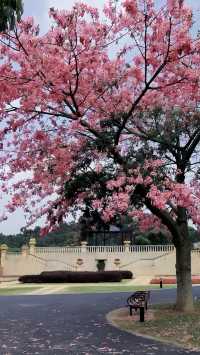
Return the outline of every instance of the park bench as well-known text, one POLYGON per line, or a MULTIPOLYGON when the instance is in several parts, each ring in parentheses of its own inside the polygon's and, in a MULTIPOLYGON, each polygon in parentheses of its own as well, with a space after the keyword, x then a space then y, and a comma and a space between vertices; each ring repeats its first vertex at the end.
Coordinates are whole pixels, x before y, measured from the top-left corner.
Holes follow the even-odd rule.
POLYGON ((139 308, 140 310, 140 321, 143 322, 144 320, 144 311, 148 309, 148 305, 150 298, 150 291, 136 291, 135 293, 128 297, 127 302, 127 307, 129 307, 130 315, 131 317, 132 315, 132 310, 134 309, 136 312, 139 308))

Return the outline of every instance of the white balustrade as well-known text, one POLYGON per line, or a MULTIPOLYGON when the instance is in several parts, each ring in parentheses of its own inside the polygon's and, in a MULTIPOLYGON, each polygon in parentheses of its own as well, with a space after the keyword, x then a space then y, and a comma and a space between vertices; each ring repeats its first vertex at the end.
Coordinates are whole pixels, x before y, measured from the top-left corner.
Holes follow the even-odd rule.
POLYGON ((114 253, 123 253, 125 251, 124 246, 88 246, 87 248, 87 252, 92 253, 107 253, 105 254, 114 253))
POLYGON ((198 249, 193 249, 192 252, 194 254, 200 254, 200 249, 196 248, 198 249))
MULTIPOLYGON (((173 252, 175 248, 173 245, 130 245, 127 249, 127 247, 123 245, 118 245, 120 246, 85 246, 85 252, 94 254, 103 253, 107 254, 112 253, 117 253, 115 254, 128 252, 131 253, 154 253, 173 252)), ((68 246, 70 247, 36 247, 34 252, 38 255, 52 254, 61 255, 70 253, 71 254, 81 254, 83 248, 79 247, 72 247, 68 246)), ((193 251, 197 253, 199 252, 193 251)))
POLYGON ((140 253, 148 253, 169 252, 173 252, 175 247, 172 245, 132 245, 129 247, 129 251, 133 253, 133 252, 140 253))
POLYGON ((73 253, 77 254, 81 253, 81 247, 36 247, 35 250, 36 254, 60 254, 73 253))

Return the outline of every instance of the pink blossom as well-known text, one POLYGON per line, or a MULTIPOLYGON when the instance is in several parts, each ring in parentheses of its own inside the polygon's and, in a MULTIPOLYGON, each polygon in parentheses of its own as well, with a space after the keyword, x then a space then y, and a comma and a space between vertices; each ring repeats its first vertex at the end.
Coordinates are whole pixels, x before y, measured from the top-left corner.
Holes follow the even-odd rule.
MULTIPOLYGON (((199 120, 194 118, 200 95, 199 79, 200 71, 200 41, 198 37, 193 39, 191 28, 192 23, 191 10, 186 6, 184 1, 174 0, 166 0, 166 6, 156 9, 153 0, 123 0, 122 2, 108 1, 104 9, 104 20, 100 17, 97 9, 83 3, 76 3, 69 11, 51 9, 49 14, 53 24, 46 34, 39 35, 38 27, 31 18, 24 19, 18 25, 17 32, 10 35, 1 33, 0 57, 0 73, 1 79, 0 102, 1 129, 0 136, 2 147, 0 151, 0 184, 2 193, 9 193, 10 199, 5 209, 10 213, 14 212, 20 205, 29 217, 29 225, 42 216, 48 216, 44 234, 59 224, 70 214, 83 209, 87 197, 91 200, 91 208, 97 209, 107 222, 117 214, 128 214, 137 219, 144 230, 152 224, 159 226, 159 220, 144 211, 148 201, 153 207, 166 212, 175 220, 176 208, 186 207, 188 216, 197 226, 200 222, 200 186, 197 171, 183 183, 179 183, 182 172, 172 157, 173 150, 168 152, 168 147, 173 139, 176 126, 171 114, 175 108, 181 115, 179 122, 180 128, 184 133, 191 132, 191 136, 199 120), (155 134, 155 125, 151 113, 161 106, 164 113, 157 122, 158 134, 155 134), (74 191, 67 195, 67 190, 74 183, 74 191), (106 193, 99 199, 99 189, 104 189, 106 193), (78 184, 80 176, 84 181, 84 188, 78 184), (164 145, 159 143, 163 136, 167 139, 164 145), (100 181, 87 181, 98 176, 100 181)), ((183 148, 186 139, 184 135, 181 143, 183 148)))

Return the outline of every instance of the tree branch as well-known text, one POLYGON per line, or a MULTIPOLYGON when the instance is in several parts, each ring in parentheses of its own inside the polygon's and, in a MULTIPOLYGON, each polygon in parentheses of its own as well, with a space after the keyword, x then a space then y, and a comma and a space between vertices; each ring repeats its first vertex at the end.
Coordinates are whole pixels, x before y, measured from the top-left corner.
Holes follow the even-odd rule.
POLYGON ((148 194, 148 190, 144 185, 140 184, 138 184, 135 189, 135 191, 131 197, 131 200, 134 201, 135 196, 139 196, 145 205, 150 211, 153 214, 160 219, 162 223, 166 226, 171 233, 173 238, 173 241, 175 245, 178 243, 179 237, 179 232, 176 223, 170 215, 168 211, 159 209, 159 208, 153 205, 151 199, 147 196, 148 194))
POLYGON ((130 118, 138 104, 149 89, 151 84, 160 73, 166 65, 167 63, 170 50, 171 34, 172 23, 170 18, 170 26, 168 34, 168 44, 167 49, 163 63, 160 65, 154 74, 151 78, 146 84, 144 88, 138 97, 132 105, 132 106, 129 111, 125 114, 123 121, 116 135, 115 140, 115 145, 118 145, 120 136, 127 123, 129 118, 130 118))

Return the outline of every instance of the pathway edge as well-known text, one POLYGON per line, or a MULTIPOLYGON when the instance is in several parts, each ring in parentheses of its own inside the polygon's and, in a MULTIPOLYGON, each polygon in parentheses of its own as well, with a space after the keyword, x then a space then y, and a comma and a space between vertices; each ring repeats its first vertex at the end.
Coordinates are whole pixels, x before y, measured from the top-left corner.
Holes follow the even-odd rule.
POLYGON ((151 340, 164 344, 174 346, 181 350, 192 351, 199 353, 199 349, 195 349, 183 347, 179 344, 175 342, 170 342, 170 341, 155 337, 154 336, 146 335, 130 330, 122 329, 112 317, 115 312, 125 308, 125 307, 121 308, 115 309, 106 314, 106 319, 109 324, 122 331, 134 335, 134 336, 146 339, 151 340))

